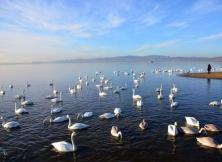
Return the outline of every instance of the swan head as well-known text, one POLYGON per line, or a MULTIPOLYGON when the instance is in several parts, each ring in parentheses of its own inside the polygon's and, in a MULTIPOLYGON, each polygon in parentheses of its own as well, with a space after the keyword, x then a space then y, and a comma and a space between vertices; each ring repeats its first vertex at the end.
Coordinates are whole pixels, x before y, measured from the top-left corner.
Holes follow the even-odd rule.
POLYGON ((177 126, 177 122, 174 122, 174 126, 177 126))

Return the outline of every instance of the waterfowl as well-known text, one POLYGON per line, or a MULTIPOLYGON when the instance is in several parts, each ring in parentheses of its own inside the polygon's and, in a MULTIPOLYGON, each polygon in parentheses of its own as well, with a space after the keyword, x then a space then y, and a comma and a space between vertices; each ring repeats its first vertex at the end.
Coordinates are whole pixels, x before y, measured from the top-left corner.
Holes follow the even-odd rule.
POLYGON ((157 99, 162 100, 163 99, 162 90, 162 88, 157 96, 157 99))
POLYGON ((70 130, 74 130, 85 129, 89 127, 89 125, 81 123, 77 123, 73 124, 71 122, 71 118, 68 114, 67 117, 69 120, 68 129, 70 130))
POLYGON ((67 115, 65 116, 60 116, 53 119, 54 118, 50 117, 50 123, 58 123, 68 121, 68 119, 67 115))
POLYGON ((193 126, 197 126, 196 127, 200 128, 200 124, 198 120, 196 118, 192 117, 185 117, 185 118, 187 125, 193 126))
POLYGON ((186 126, 185 127, 181 127, 182 132, 185 134, 189 135, 193 135, 198 134, 202 132, 202 130, 198 130, 198 129, 194 127, 190 127, 186 126))
POLYGON ((24 106, 32 106, 34 103, 30 100, 23 100, 22 102, 21 100, 21 105, 24 106))
POLYGON ((122 139, 122 133, 117 126, 112 126, 111 131, 111 135, 120 139, 122 139))
POLYGON ((143 104, 142 100, 137 100, 136 104, 138 108, 139 107, 143 106, 143 104))
POLYGON ((168 135, 172 136, 176 136, 178 134, 177 123, 176 121, 174 124, 172 124, 168 125, 168 135))
POLYGON ((74 131, 71 135, 71 142, 72 144, 69 143, 65 141, 55 142, 50 144, 57 150, 55 151, 62 152, 73 152, 77 151, 77 147, 74 141, 74 136, 75 138, 76 134, 74 131))
POLYGON ((216 126, 213 124, 205 124, 204 127, 203 127, 199 130, 204 130, 208 132, 220 132, 220 129, 216 126))
POLYGON ((122 112, 121 108, 114 108, 114 112, 115 116, 119 117, 120 116, 122 112))
POLYGON ((59 98, 55 98, 51 99, 51 102, 54 103, 58 103, 63 102, 62 97, 62 92, 60 92, 60 97, 59 98))
POLYGON ((177 93, 178 89, 174 83, 173 84, 172 92, 174 93, 177 93))
POLYGON ((20 125, 18 122, 14 121, 6 122, 4 118, 2 116, 1 118, 2 122, 2 126, 7 129, 10 129, 19 127, 20 125))
POLYGON ((99 91, 99 95, 100 97, 104 97, 108 95, 106 94, 108 93, 101 91, 101 88, 99 91))
POLYGON ((222 99, 220 104, 218 101, 211 101, 209 104, 209 106, 218 106, 222 104, 222 99))
POLYGON ((143 130, 147 129, 148 125, 148 124, 145 120, 144 118, 142 121, 142 122, 139 123, 139 127, 143 130))
POLYGON ((143 98, 139 95, 135 95, 135 89, 132 89, 133 93, 133 97, 132 95, 133 100, 141 100, 143 98))
POLYGON ((180 103, 176 102, 172 99, 170 101, 170 107, 173 108, 178 106, 179 104, 180 103))
POLYGON ((127 90, 127 84, 125 82, 125 86, 120 87, 120 90, 127 90))
POLYGON ((172 89, 171 88, 169 96, 169 100, 173 100, 175 97, 175 96, 172 89))
POLYGON ((222 144, 218 144, 213 138, 209 137, 198 137, 196 138, 197 142, 198 142, 204 146, 211 147, 211 148, 215 148, 222 149, 222 144))
POLYGON ((99 116, 99 117, 103 119, 110 119, 115 117, 115 114, 109 113, 105 113, 99 116))
POLYGON ((53 108, 51 105, 51 114, 59 113, 62 112, 63 108, 61 107, 57 107, 53 108))
POLYGON ((77 118, 78 120, 81 116, 81 118, 88 118, 93 116, 93 112, 86 112, 84 113, 78 113, 77 118))
POLYGON ((17 103, 15 101, 15 114, 19 115, 20 114, 24 114, 29 112, 24 108, 20 107, 22 108, 17 108, 17 103))

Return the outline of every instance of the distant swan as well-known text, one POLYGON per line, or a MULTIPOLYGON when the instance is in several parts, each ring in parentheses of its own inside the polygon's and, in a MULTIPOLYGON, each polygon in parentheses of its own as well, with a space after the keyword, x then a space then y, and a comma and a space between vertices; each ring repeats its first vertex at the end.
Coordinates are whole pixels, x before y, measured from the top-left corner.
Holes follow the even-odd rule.
POLYGON ((6 122, 4 118, 2 116, 1 119, 2 121, 3 119, 2 126, 7 129, 16 128, 20 126, 20 124, 18 122, 14 121, 6 122))
POLYGON ((115 108, 114 111, 115 116, 119 117, 120 116, 122 112, 121 108, 115 108))
POLYGON ((78 120, 81 116, 81 118, 88 118, 93 116, 93 112, 86 112, 84 113, 78 113, 77 118, 78 120))
POLYGON ((122 139, 122 133, 117 126, 112 126, 111 131, 111 135, 118 138, 122 139))
POLYGON ((211 101, 209 104, 209 106, 218 106, 222 104, 222 99, 220 104, 218 101, 211 101))
POLYGON ((139 95, 135 95, 135 89, 132 89, 133 93, 133 97, 132 95, 133 100, 141 100, 143 98, 139 95))
POLYGON ((50 123, 58 123, 67 121, 68 119, 67 115, 65 116, 61 116, 54 118, 54 119, 50 117, 50 123))
POLYGON ((68 114, 67 116, 69 120, 68 129, 70 130, 74 130, 85 129, 89 127, 89 125, 81 123, 77 123, 73 124, 71 122, 71 118, 68 114))
POLYGON ((61 107, 55 107, 55 108, 51 106, 51 114, 59 113, 62 112, 63 108, 61 107))
POLYGON ((54 103, 58 103, 63 102, 62 97, 62 92, 60 92, 60 97, 58 98, 51 99, 51 102, 54 103))
POLYGON ((22 114, 28 113, 28 111, 24 108, 20 107, 22 108, 17 108, 17 105, 15 101, 15 114, 19 114, 17 115, 22 114))
POLYGON ((136 105, 139 107, 143 106, 143 104, 142 100, 137 100, 136 105))
POLYGON ((197 142, 198 142, 203 145, 208 147, 222 149, 222 144, 217 144, 217 143, 213 138, 209 137, 198 137, 196 138, 197 142))
POLYGON ((115 117, 115 114, 109 113, 105 113, 99 116, 99 117, 103 119, 110 119, 115 117))
POLYGON ((172 136, 176 136, 178 134, 177 123, 176 121, 174 124, 172 124, 168 125, 168 135, 172 136))
POLYGON ((180 103, 176 102, 172 99, 171 101, 170 99, 170 104, 171 108, 177 107, 179 104, 180 103))
POLYGON ((148 123, 143 119, 141 123, 140 121, 139 127, 143 130, 147 129, 148 125, 148 123))
POLYGON ((202 130, 204 130, 208 132, 220 132, 220 129, 216 126, 213 124, 205 124, 203 128, 199 129, 202 130))
POLYGON ((195 126, 199 128, 200 128, 200 124, 198 120, 196 118, 192 117, 185 117, 186 123, 191 126, 195 126))
POLYGON ((77 147, 74 141, 74 136, 75 138, 76 134, 74 131, 71 135, 71 140, 72 144, 69 143, 65 141, 55 142, 50 144, 59 152, 73 152, 77 151, 77 147))

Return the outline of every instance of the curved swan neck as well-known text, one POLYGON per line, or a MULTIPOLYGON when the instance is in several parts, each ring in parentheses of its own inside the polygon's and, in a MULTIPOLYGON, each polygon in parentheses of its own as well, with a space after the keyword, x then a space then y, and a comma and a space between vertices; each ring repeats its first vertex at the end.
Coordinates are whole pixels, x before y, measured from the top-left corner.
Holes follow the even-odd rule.
POLYGON ((77 147, 75 143, 74 138, 75 134, 73 132, 71 135, 71 139, 73 150, 74 151, 78 150, 77 149, 77 147))
POLYGON ((17 105, 15 101, 15 112, 17 109, 17 105))
POLYGON ((122 134, 119 130, 118 135, 120 138, 121 140, 122 138, 122 134))
POLYGON ((68 128, 71 126, 71 118, 72 117, 68 116, 69 121, 68 128))

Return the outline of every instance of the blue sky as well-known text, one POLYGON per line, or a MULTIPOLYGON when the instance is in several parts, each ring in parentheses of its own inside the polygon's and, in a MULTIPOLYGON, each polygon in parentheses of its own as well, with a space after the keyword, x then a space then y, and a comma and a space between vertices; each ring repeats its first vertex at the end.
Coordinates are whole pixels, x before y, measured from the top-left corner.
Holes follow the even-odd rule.
POLYGON ((115 56, 132 55, 157 55, 180 56, 222 56, 222 0, 26 0, 0 0, 0 58, 1 62, 20 61, 41 61, 76 58, 85 58, 115 56))

